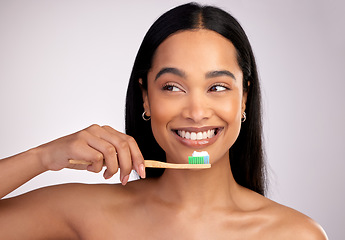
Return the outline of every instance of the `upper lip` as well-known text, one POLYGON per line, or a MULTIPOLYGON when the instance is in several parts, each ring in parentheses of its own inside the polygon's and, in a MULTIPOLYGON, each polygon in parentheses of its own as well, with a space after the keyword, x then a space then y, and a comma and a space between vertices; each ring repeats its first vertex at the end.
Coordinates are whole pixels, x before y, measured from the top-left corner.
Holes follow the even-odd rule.
POLYGON ((223 127, 215 126, 205 126, 203 127, 186 127, 172 128, 172 131, 177 131, 181 130, 179 131, 195 132, 202 132, 214 129, 219 129, 223 127))

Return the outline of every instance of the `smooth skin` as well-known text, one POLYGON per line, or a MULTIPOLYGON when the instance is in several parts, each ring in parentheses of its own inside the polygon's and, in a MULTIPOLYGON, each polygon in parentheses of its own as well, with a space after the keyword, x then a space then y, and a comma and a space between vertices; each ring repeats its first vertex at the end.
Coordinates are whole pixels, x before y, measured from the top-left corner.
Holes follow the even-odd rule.
POLYGON ((151 120, 154 136, 166 153, 167 162, 184 163, 194 150, 206 150, 210 153, 212 168, 204 170, 166 170, 162 177, 155 179, 145 179, 127 183, 130 171, 134 169, 144 178, 145 174, 142 155, 134 139, 107 126, 94 125, 77 133, 61 138, 18 155, 0 161, 0 196, 4 196, 37 175, 49 170, 57 171, 64 168, 87 168, 83 166, 68 164, 68 159, 78 159, 94 162, 85 170, 99 172, 106 165, 105 178, 109 178, 121 168, 121 180, 123 185, 99 184, 94 185, 76 184, 57 185, 36 190, 20 196, 0 201, 0 239, 177 239, 283 239, 323 240, 327 238, 321 227, 308 217, 294 210, 276 203, 252 191, 238 185, 233 178, 229 162, 229 149, 238 136, 241 125, 241 114, 245 111, 246 97, 242 84, 242 73, 237 63, 235 47, 229 41, 217 33, 207 30, 196 30, 176 33, 165 40, 157 49, 148 78, 148 91, 143 90, 144 109, 151 120), (220 130, 212 140, 198 141, 187 140, 176 134, 177 129, 195 132, 218 128, 220 130))

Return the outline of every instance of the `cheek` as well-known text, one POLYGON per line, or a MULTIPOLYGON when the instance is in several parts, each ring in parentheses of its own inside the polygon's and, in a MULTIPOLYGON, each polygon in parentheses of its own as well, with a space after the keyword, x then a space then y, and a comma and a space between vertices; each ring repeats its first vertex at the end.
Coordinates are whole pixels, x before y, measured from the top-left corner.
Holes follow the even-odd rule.
POLYGON ((179 109, 178 105, 176 102, 166 99, 158 94, 152 93, 149 98, 150 104, 151 122, 151 126, 153 134, 158 144, 164 149, 166 149, 166 143, 167 135, 169 134, 167 126, 177 115, 178 117, 179 109))
POLYGON ((163 97, 159 94, 152 94, 149 99, 150 101, 150 105, 151 119, 153 119, 153 122, 159 124, 157 125, 162 125, 162 124, 166 125, 173 117, 175 114, 179 112, 179 105, 174 101, 170 99, 163 97))
POLYGON ((223 99, 216 99, 212 104, 214 108, 215 113, 226 122, 230 123, 240 119, 241 117, 241 105, 242 107, 241 100, 241 95, 239 94, 234 94, 234 95, 227 97, 223 99))
POLYGON ((237 95, 237 97, 226 99, 221 103, 219 102, 215 105, 215 114, 226 124, 225 135, 227 139, 228 147, 230 148, 231 146, 236 140, 239 134, 241 126, 241 100, 240 102, 241 97, 237 95))

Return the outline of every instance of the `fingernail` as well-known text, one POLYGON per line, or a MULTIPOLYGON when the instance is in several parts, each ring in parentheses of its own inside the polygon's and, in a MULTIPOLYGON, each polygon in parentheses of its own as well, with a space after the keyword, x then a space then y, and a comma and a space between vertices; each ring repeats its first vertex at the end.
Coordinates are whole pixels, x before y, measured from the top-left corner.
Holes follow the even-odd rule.
POLYGON ((129 179, 129 175, 125 175, 127 176, 124 176, 121 182, 122 182, 122 185, 126 185, 129 179))
POLYGON ((104 178, 106 179, 110 179, 112 175, 107 173, 106 171, 104 174, 104 178))
POLYGON ((139 167, 139 172, 141 173, 139 173, 141 177, 142 178, 146 178, 146 175, 145 168, 144 164, 140 164, 139 167))

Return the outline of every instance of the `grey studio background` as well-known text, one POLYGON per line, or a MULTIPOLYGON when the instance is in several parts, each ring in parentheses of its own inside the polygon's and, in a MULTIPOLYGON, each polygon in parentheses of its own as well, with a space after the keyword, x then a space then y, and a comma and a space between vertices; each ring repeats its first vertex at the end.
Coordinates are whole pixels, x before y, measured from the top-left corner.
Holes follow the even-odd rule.
MULTIPOLYGON (((0 158, 4 158, 84 128, 94 123, 102 125, 107 124, 124 132, 124 108, 126 87, 137 50, 146 31, 156 18, 167 10, 186 1, 96 1, 0 0, 0 158)), ((345 239, 343 220, 345 216, 344 205, 345 199, 343 173, 345 168, 344 159, 345 152, 344 141, 345 132, 344 87, 345 47, 344 14, 345 4, 341 1, 314 1, 310 0, 278 1, 223 0, 225 1, 201 1, 219 6, 233 14, 239 21, 249 36, 257 61, 262 84, 264 103, 264 128, 270 184, 268 197, 298 210, 310 216, 322 225, 331 239, 345 239)), ((102 180, 102 175, 72 170, 64 170, 60 172, 47 172, 27 183, 9 196, 13 196, 43 186, 65 182, 108 183, 119 182, 117 175, 109 181, 102 180)))

